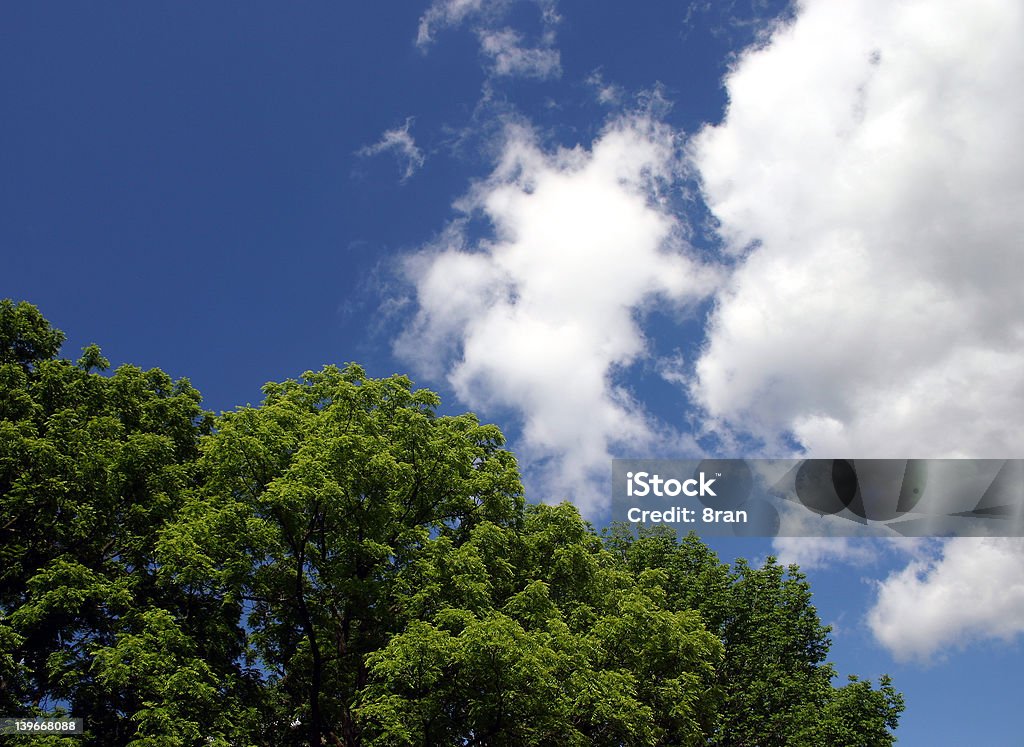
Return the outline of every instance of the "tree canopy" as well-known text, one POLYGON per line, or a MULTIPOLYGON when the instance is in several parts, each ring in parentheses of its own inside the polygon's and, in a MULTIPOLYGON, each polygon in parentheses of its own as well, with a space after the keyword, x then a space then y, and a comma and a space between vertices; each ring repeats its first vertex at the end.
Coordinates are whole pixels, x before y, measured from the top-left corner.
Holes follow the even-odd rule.
POLYGON ((877 685, 852 677, 840 687, 827 657, 830 641, 812 603, 810 586, 795 566, 726 564, 698 539, 616 525, 599 535, 570 504, 526 503, 513 457, 497 428, 469 415, 439 416, 439 399, 401 376, 373 380, 358 365, 333 366, 265 387, 263 404, 212 416, 189 381, 125 365, 112 372, 97 346, 89 346, 77 362, 57 358, 63 338, 31 304, 0 301, 0 715, 70 715, 85 719, 84 738, 13 737, 11 744, 164 745, 724 745, 890 745, 904 701, 886 677, 877 685))

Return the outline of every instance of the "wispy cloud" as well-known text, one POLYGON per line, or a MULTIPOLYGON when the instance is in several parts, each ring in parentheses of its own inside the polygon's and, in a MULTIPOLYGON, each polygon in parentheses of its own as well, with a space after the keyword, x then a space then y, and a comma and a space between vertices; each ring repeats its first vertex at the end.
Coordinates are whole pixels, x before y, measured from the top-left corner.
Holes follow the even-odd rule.
POLYGON ((805 570, 830 566, 838 563, 858 565, 868 565, 876 561, 878 555, 874 539, 868 538, 834 537, 780 537, 773 540, 773 551, 782 564, 796 564, 805 570))
POLYGON ((595 70, 587 77, 586 82, 593 90, 598 103, 605 105, 618 105, 622 102, 623 92, 620 86, 605 81, 601 70, 595 70))
POLYGON ((486 9, 493 13, 495 8, 500 5, 494 0, 435 0, 420 19, 416 42, 422 49, 433 43, 438 30, 458 26, 471 16, 483 14, 486 9))
POLYGON ((463 215, 484 217, 493 228, 492 236, 474 240, 457 220, 437 243, 409 260, 409 272, 420 311, 397 345, 397 352, 420 366, 443 370, 461 402, 484 413, 510 409, 522 418, 522 437, 515 445, 530 478, 545 491, 534 498, 575 500, 586 512, 599 508, 606 499, 603 482, 613 446, 639 453, 654 447, 660 428, 617 380, 616 373, 648 354, 637 315, 657 301, 684 306, 712 291, 715 274, 690 256, 677 219, 664 206, 660 189, 673 178, 678 156, 674 132, 646 115, 617 118, 588 149, 580 147, 545 152, 530 129, 512 124, 507 130, 500 160, 490 177, 477 184, 456 206, 463 215))
POLYGON ((560 20, 554 0, 535 0, 540 16, 542 30, 537 39, 527 40, 522 33, 507 26, 505 22, 512 4, 507 0, 435 0, 420 19, 416 41, 417 46, 425 52, 434 41, 440 31, 467 25, 476 35, 489 72, 495 77, 531 77, 540 79, 558 77, 561 73, 560 53, 556 46, 556 28, 560 20))
POLYGON ((403 126, 385 131, 379 140, 374 144, 365 146, 357 151, 358 155, 369 157, 392 151, 398 163, 401 171, 401 178, 403 182, 409 179, 425 163, 425 157, 421 149, 416 146, 415 141, 410 131, 413 120, 410 116, 406 120, 403 126))
POLYGON ((558 50, 549 46, 531 47, 524 45, 522 35, 508 28, 496 30, 481 30, 478 34, 482 51, 491 61, 491 68, 496 75, 544 78, 557 76, 561 73, 560 55, 558 50))
POLYGON ((682 38, 686 40, 698 25, 707 27, 712 35, 726 41, 729 49, 738 49, 748 45, 763 42, 772 29, 780 22, 779 13, 783 14, 783 21, 793 16, 802 4, 765 0, 691 0, 686 7, 682 22, 682 38))

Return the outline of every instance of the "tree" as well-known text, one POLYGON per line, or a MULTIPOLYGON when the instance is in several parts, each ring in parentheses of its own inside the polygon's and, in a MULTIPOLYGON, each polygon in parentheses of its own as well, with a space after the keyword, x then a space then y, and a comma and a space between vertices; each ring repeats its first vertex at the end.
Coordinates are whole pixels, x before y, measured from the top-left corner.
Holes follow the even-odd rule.
POLYGON ((0 299, 0 365, 14 364, 27 372, 41 362, 55 357, 65 339, 63 333, 51 327, 36 307, 23 301, 16 304, 9 299, 0 299))
POLYGON ((88 346, 78 364, 56 358, 64 334, 52 329, 33 306, 0 301, 0 624, 0 709, 6 714, 30 715, 66 711, 86 718, 91 743, 123 744, 145 735, 174 737, 204 729, 216 737, 218 715, 233 711, 227 682, 239 676, 233 661, 239 656, 237 615, 222 615, 222 600, 200 600, 160 583, 155 549, 159 533, 175 515, 185 491, 195 485, 199 438, 210 428, 197 391, 184 379, 175 382, 161 371, 122 366, 110 377, 93 371, 109 367, 96 346, 88 346), (155 724, 159 712, 165 713, 164 726, 155 724), (201 699, 188 688, 206 689, 201 699), (166 677, 177 672, 177 685, 166 677))
POLYGON ((794 743, 802 745, 838 744, 850 747, 890 747, 896 742, 892 732, 897 727, 899 714, 905 709, 902 695, 895 690, 889 677, 884 675, 880 678, 878 689, 874 689, 870 682, 859 680, 855 675, 849 675, 847 684, 831 692, 817 718, 809 719, 803 731, 796 735, 794 743))
POLYGON ((467 415, 437 416, 438 398, 401 376, 373 380, 359 366, 333 367, 265 387, 264 403, 211 417, 187 380, 123 365, 111 374, 98 346, 88 346, 77 363, 56 358, 63 338, 31 305, 0 301, 0 712, 16 715, 70 714, 87 719, 86 739, 47 738, 43 743, 123 745, 650 745, 889 745, 904 703, 888 680, 832 686, 828 630, 817 617, 808 584, 796 567, 725 565, 693 535, 679 542, 671 532, 612 526, 601 539, 572 505, 526 504, 514 460, 497 428, 467 415))
POLYGON ((622 571, 572 505, 527 506, 521 531, 480 523, 461 546, 442 538, 403 575, 404 586, 412 591, 410 612, 418 618, 370 659, 370 680, 359 709, 369 744, 610 745, 703 744, 703 732, 712 725, 719 695, 713 681, 722 656, 721 643, 706 631, 696 612, 673 612, 665 608, 663 590, 649 578, 638 581, 622 571))
POLYGON ((635 542, 625 525, 613 526, 605 541, 617 549, 617 556, 635 574, 657 569, 666 572, 672 608, 699 610, 706 625, 724 644, 725 658, 717 674, 725 696, 717 727, 710 735, 710 744, 732 747, 765 747, 789 745, 888 745, 894 741, 889 729, 895 729, 904 703, 887 676, 881 679, 878 690, 854 677, 846 687, 833 688, 834 667, 826 661, 830 643, 828 626, 823 626, 812 603, 811 588, 797 566, 782 567, 770 556, 761 568, 754 568, 741 558, 730 568, 692 534, 677 543, 675 534, 662 528, 641 530, 635 542))
MULTIPOLYGON (((474 416, 436 417, 437 396, 413 389, 404 376, 372 381, 357 365, 341 369, 329 366, 300 380, 267 385, 264 405, 225 413, 204 445, 200 465, 206 480, 161 540, 161 562, 167 576, 187 587, 213 585, 219 595, 244 602, 253 650, 269 674, 267 682, 277 709, 270 728, 298 722, 292 741, 319 744, 321 739, 352 744, 359 742, 353 707, 357 693, 367 684, 366 656, 384 647, 403 622, 403 598, 394 592, 398 572, 419 557, 435 536, 459 542, 483 521, 512 527, 522 516, 522 497, 515 464, 495 426, 481 425, 474 416)), ((275 731, 276 744, 287 738, 275 731)))

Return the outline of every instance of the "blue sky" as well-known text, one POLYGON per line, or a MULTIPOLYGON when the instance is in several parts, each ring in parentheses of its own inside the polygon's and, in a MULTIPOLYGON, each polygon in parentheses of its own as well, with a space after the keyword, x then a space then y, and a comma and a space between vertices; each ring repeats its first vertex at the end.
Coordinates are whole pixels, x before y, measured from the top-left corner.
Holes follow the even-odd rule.
MULTIPOLYGON (((182 3, 6 4, 1 11, 0 80, 0 296, 29 300, 68 335, 67 356, 95 340, 109 358, 189 377, 214 411, 260 401, 260 385, 332 363, 361 362, 373 376, 402 372, 443 395, 447 412, 472 409, 504 429, 522 464, 531 500, 572 498, 597 525, 607 520, 607 476, 612 456, 1020 457, 1024 416, 1024 319, 1020 236, 1024 233, 1024 97, 1019 82, 1024 11, 1017 2, 690 2, 441 0, 431 3, 182 3)), ((1016 542, 810 540, 717 542, 723 557, 781 555, 807 568, 822 618, 836 625, 832 655, 842 673, 893 674, 908 701, 900 744, 1020 744, 1024 614, 1024 548, 1016 542)))

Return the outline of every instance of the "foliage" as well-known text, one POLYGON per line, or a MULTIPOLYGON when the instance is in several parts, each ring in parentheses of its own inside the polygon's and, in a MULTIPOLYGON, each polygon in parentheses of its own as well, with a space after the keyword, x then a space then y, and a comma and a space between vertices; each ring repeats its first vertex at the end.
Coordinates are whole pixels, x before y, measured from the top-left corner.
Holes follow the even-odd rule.
POLYGON ((788 745, 890 745, 904 704, 888 677, 883 677, 877 690, 854 677, 846 687, 833 688, 834 669, 826 660, 830 643, 828 627, 820 624, 807 580, 794 564, 785 569, 770 556, 762 568, 753 568, 741 558, 730 568, 692 534, 680 542, 666 528, 642 529, 634 541, 624 525, 612 526, 608 541, 634 574, 643 574, 657 568, 667 575, 670 608, 699 610, 707 627, 724 644, 725 656, 716 676, 725 694, 716 728, 708 734, 708 744, 730 747, 768 747, 788 745))
POLYGON ((209 711, 211 694, 198 697, 198 687, 214 687, 219 701, 237 671, 233 663, 240 653, 238 619, 214 599, 214 607, 159 583, 156 546, 159 533, 175 518, 186 491, 197 485, 198 439, 209 430, 209 417, 201 410, 199 393, 184 379, 175 382, 161 371, 122 366, 109 377, 93 371, 109 367, 96 346, 89 346, 77 364, 55 358, 63 334, 51 329, 33 307, 0 301, 0 471, 0 639, 6 639, 0 694, 0 711, 6 714, 43 713, 63 709, 86 717, 94 743, 115 744, 217 730, 209 711))
MULTIPOLYGON (((526 505, 514 461, 497 429, 469 415, 439 417, 437 397, 399 376, 372 380, 356 365, 306 373, 301 379, 265 385, 265 402, 211 418, 188 381, 125 365, 113 372, 95 345, 75 363, 56 358, 63 338, 28 303, 0 303, 0 714, 73 714, 86 720, 88 734, 74 743, 113 745, 890 745, 903 700, 885 677, 878 688, 858 679, 834 688, 827 629, 818 620, 807 583, 796 567, 725 565, 697 539, 613 526, 600 538, 571 505, 526 505)), ((69 742, 55 737, 31 744, 69 742)))

